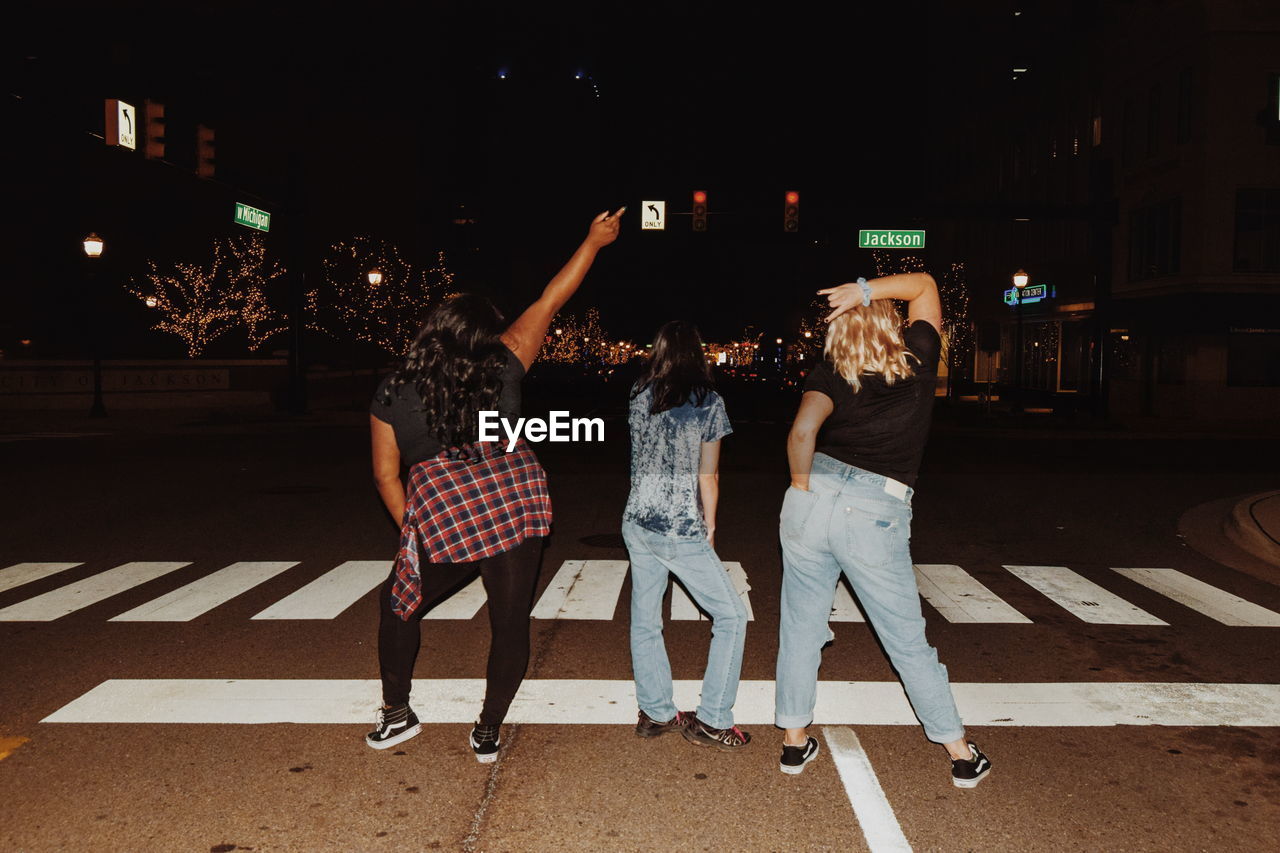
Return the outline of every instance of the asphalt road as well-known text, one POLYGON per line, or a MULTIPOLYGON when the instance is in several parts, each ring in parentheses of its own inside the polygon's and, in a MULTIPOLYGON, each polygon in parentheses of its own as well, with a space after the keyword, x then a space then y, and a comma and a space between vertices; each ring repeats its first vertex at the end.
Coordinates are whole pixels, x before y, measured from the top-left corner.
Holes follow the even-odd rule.
MULTIPOLYGON (((831 698, 820 710, 823 754, 798 778, 777 772, 780 733, 769 724, 781 566, 775 525, 786 479, 782 424, 742 423, 724 445, 719 555, 741 566, 752 610, 738 714, 756 740, 738 755, 699 749, 674 736, 642 742, 630 730, 627 586, 618 527, 627 487, 625 427, 611 420, 604 445, 541 445, 557 515, 535 599, 550 618, 533 619, 533 662, 498 764, 478 765, 465 742, 488 647, 484 609, 459 597, 454 618, 426 620, 414 707, 436 721, 401 748, 378 753, 364 746, 377 695, 373 576, 394 556, 396 532, 379 505, 370 479, 365 424, 357 412, 292 422, 179 424, 156 429, 84 422, 0 440, 0 524, 0 840, 11 850, 757 850, 898 849, 901 838, 917 850, 1280 850, 1280 746, 1276 734, 1280 656, 1267 615, 1280 613, 1280 589, 1211 561, 1184 545, 1175 528, 1182 511, 1210 500, 1272 488, 1280 456, 1274 441, 942 429, 933 436, 915 498, 913 557, 941 585, 924 604, 930 638, 948 667, 973 737, 994 761, 992 776, 972 792, 952 788, 943 750, 927 742, 892 694, 895 677, 865 623, 839 620, 820 675, 831 698), (985 610, 973 604, 974 581, 990 593, 985 610), (1168 569, 1174 573, 1122 574, 1119 569, 1168 569)), ((708 622, 673 618, 666 631, 675 679, 694 697, 709 638, 708 622)))

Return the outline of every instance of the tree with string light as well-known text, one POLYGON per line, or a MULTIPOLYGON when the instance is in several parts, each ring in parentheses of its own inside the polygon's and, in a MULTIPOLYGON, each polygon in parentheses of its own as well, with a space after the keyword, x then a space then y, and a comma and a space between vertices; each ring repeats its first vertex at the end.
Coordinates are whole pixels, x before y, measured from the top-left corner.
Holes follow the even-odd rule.
POLYGON ((405 353, 430 309, 452 291, 454 275, 448 268, 444 252, 438 252, 433 265, 421 270, 403 258, 398 248, 384 241, 368 237, 359 237, 334 244, 323 261, 324 279, 321 287, 307 293, 307 326, 339 340, 359 341, 373 345, 396 357, 405 353))
POLYGON ((244 327, 252 349, 258 349, 270 335, 282 329, 287 318, 270 307, 266 294, 266 285, 284 275, 285 267, 267 257, 265 244, 259 236, 216 239, 213 244, 211 261, 206 265, 174 261, 171 270, 162 270, 155 260, 148 260, 149 272, 143 276, 143 281, 131 280, 124 285, 127 291, 159 314, 160 318, 151 328, 179 337, 185 344, 188 356, 193 358, 202 355, 213 341, 240 326, 244 327))

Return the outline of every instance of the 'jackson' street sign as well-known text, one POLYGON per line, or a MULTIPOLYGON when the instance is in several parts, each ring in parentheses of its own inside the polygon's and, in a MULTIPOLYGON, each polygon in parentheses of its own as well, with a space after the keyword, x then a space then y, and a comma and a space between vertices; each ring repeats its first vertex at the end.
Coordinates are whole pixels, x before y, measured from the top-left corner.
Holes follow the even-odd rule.
POLYGON ((925 248, 925 230, 859 230, 859 248, 887 248, 891 249, 902 248, 925 248))
POLYGON ((234 222, 238 224, 265 232, 269 232, 271 213, 237 202, 235 206, 234 222))

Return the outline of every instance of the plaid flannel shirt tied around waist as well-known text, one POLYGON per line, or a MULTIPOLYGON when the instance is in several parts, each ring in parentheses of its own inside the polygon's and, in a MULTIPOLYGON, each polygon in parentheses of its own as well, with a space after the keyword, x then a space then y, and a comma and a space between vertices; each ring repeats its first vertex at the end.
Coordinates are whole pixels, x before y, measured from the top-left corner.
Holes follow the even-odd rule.
POLYGON ((550 531, 551 507, 545 472, 526 441, 521 438, 510 452, 504 452, 501 442, 476 442, 477 459, 451 459, 447 451, 411 467, 406 507, 395 564, 392 609, 400 618, 407 621, 422 603, 420 562, 471 562, 511 550, 530 536, 544 536, 550 531))

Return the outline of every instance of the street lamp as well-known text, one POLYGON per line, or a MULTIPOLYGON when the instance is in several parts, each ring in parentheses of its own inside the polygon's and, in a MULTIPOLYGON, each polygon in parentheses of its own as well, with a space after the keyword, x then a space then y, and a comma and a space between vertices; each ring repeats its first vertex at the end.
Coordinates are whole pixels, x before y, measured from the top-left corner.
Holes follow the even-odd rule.
MULTIPOLYGON (((89 414, 90 417, 105 417, 106 413, 102 390, 101 349, 101 320, 96 316, 91 320, 92 328, 91 334, 93 350, 93 379, 94 385, 93 400, 89 414)), ((92 232, 83 239, 83 250, 89 261, 90 297, 96 305, 98 298, 96 283, 96 259, 102 255, 105 244, 102 238, 92 232)))
POLYGON ((1017 326, 1015 354, 1015 378, 1014 382, 1016 394, 1012 411, 1019 412, 1023 411, 1023 393, 1022 389, 1023 381, 1024 341, 1022 299, 1022 291, 1029 283, 1029 275, 1024 269, 1020 268, 1012 275, 1012 281, 1016 290, 1016 302, 1015 306, 1017 326))
POLYGON ((379 269, 375 268, 367 272, 367 279, 370 285, 375 287, 381 284, 383 280, 383 274, 379 269))

